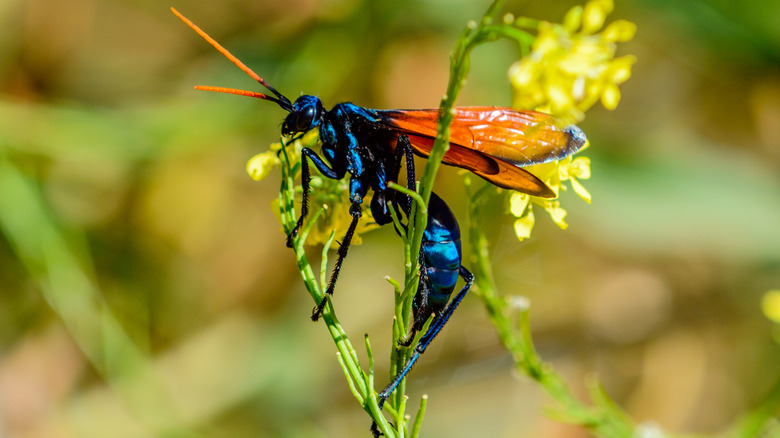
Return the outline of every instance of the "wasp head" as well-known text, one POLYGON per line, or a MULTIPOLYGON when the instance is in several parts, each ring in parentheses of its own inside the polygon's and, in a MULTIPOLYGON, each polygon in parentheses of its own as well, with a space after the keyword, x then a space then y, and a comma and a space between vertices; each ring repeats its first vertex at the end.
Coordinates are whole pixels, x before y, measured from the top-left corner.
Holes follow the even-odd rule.
POLYGON ((285 119, 282 128, 282 135, 288 135, 298 133, 306 132, 318 126, 321 122, 324 113, 324 109, 321 100, 315 96, 307 95, 303 95, 296 100, 293 104, 289 114, 285 119))

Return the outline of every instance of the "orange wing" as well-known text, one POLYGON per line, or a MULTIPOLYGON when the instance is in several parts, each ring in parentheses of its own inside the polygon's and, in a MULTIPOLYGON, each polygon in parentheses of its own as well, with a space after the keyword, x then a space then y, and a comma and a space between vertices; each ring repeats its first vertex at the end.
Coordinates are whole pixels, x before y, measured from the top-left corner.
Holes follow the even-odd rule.
MULTIPOLYGON (((554 192, 538 178, 520 167, 561 159, 579 150, 586 142, 585 134, 574 125, 563 128, 556 126, 553 116, 533 111, 517 111, 509 108, 491 107, 463 107, 455 109, 456 115, 451 127, 451 145, 443 160, 444 163, 469 170, 497 186, 547 198, 555 196, 554 192)), ((386 123, 396 131, 407 135, 415 151, 422 156, 429 156, 435 138, 438 118, 436 109, 424 110, 394 110, 378 111, 386 123)))

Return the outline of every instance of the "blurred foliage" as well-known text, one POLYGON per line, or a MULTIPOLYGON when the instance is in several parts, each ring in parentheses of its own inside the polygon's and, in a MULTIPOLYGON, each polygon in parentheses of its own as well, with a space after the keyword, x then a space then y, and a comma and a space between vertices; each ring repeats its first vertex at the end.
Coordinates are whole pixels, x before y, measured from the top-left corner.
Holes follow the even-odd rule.
MULTIPOLYGON (((329 338, 306 318, 311 306, 269 204, 277 197, 274 177, 254 184, 243 171, 246 160, 277 140, 282 112, 272 104, 192 91, 194 83, 250 88, 252 82, 171 15, 166 4, 84 0, 7 0, 0 4, 0 379, 0 434, 16 437, 195 436, 204 437, 365 435, 367 423, 344 386, 329 338)), ((778 377, 778 347, 772 338, 773 324, 761 314, 762 295, 780 285, 780 5, 775 0, 617 1, 615 15, 637 22, 639 31, 627 50, 639 58, 617 111, 593 110, 581 125, 591 140, 593 206, 570 201, 565 233, 550 223, 538 223, 533 238, 518 245, 504 204, 484 206, 496 221, 487 231, 499 288, 529 297, 536 349, 573 383, 595 373, 609 394, 637 420, 677 433, 721 432, 762 400, 778 377)), ((288 2, 173 3, 286 95, 315 93, 329 105, 344 100, 375 108, 435 107, 446 87, 449 50, 466 21, 480 15, 488 4, 466 0, 426 1, 295 0, 288 2)), ((549 421, 540 408, 545 401, 534 387, 510 375, 511 361, 481 309, 468 299, 410 378, 413 405, 423 387, 430 396, 424 431, 444 436, 582 436, 582 430, 549 421)), ((401 277, 403 255, 391 228, 370 233, 345 264, 336 298, 344 326, 371 335, 373 345, 388 345, 393 295, 383 276, 401 277)), ((518 56, 514 46, 498 44, 474 53, 471 75, 458 104, 508 105, 512 99, 505 70, 518 56)), ((505 8, 517 15, 557 20, 575 2, 514 1, 505 8)), ((437 190, 463 218, 463 189, 455 170, 441 169, 437 190)))

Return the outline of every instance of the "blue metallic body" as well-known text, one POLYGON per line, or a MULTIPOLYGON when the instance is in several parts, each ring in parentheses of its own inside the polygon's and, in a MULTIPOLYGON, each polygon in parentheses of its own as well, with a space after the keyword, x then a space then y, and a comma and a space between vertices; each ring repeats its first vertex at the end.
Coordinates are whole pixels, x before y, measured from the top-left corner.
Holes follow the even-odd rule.
POLYGON ((446 305, 455 286, 457 281, 462 258, 460 232, 459 226, 449 208, 439 196, 432 192, 429 204, 429 213, 427 226, 424 232, 420 256, 421 260, 421 277, 418 290, 414 304, 415 318, 422 325, 432 313, 439 313, 446 305))

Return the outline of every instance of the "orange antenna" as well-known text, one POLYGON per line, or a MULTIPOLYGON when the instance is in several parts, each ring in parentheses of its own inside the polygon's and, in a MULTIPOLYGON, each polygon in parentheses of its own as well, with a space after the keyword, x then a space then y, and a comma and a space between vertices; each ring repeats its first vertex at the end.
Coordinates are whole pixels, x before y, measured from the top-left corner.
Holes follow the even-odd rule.
POLYGON ((248 75, 258 82, 274 94, 276 98, 260 93, 221 87, 201 86, 196 86, 195 89, 202 90, 242 95, 259 98, 276 102, 285 110, 290 111, 292 106, 289 100, 275 89, 257 74, 210 36, 191 21, 176 10, 175 8, 171 7, 171 11, 192 29, 233 63, 248 75))
POLYGON ((253 97, 264 99, 269 99, 269 97, 265 94, 246 90, 230 88, 223 87, 209 86, 203 86, 200 85, 193 87, 197 90, 217 92, 231 94, 253 97))

